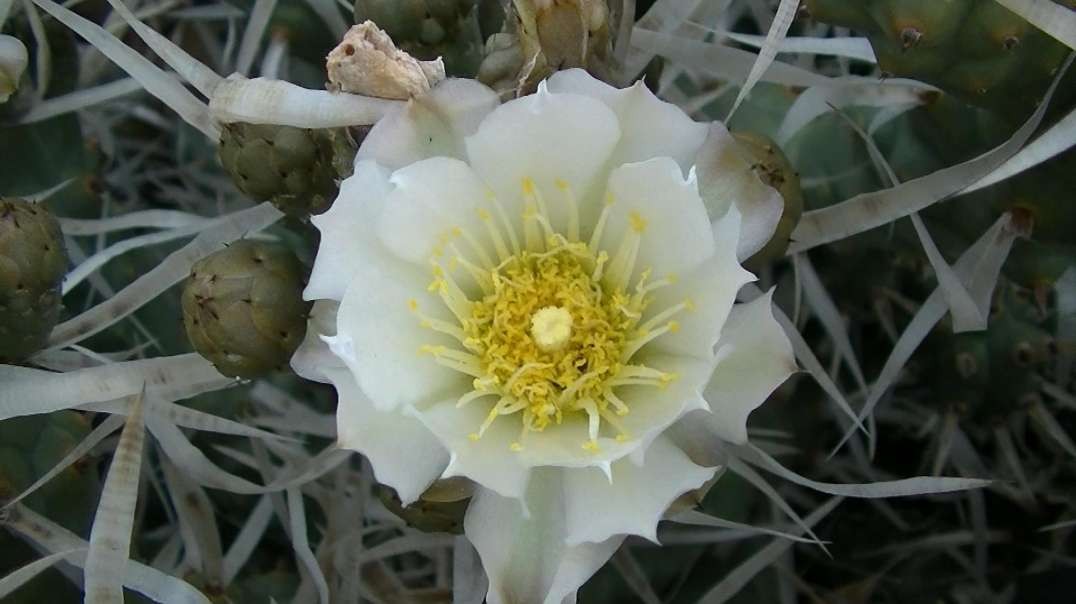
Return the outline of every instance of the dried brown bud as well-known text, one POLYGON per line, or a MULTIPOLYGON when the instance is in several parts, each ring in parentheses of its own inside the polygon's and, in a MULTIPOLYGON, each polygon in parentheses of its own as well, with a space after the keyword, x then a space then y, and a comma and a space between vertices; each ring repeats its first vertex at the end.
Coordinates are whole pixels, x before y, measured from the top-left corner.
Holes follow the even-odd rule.
POLYGON ((433 61, 420 61, 396 47, 389 35, 370 20, 351 28, 337 47, 330 52, 327 58, 327 70, 331 88, 344 92, 382 98, 404 100, 424 94, 445 77, 444 65, 440 59, 433 61))

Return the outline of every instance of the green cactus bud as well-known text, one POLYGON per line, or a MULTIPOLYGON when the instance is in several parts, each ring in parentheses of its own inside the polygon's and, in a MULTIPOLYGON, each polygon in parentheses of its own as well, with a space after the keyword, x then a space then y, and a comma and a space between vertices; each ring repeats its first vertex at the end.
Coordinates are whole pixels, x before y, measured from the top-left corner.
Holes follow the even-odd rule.
POLYGON ((41 349, 58 319, 61 308, 60 286, 67 267, 67 257, 59 225, 55 219, 44 207, 17 198, 0 198, 0 362, 21 361, 41 349))
POLYGON ((784 209, 780 220, 772 238, 764 247, 746 262, 748 266, 761 264, 782 257, 789 244, 791 234, 798 223, 803 211, 804 200, 799 176, 782 150, 772 139, 760 134, 749 132, 734 132, 733 135, 740 145, 740 152, 750 163, 762 182, 776 189, 781 195, 784 201, 784 209))
POLYGON ((194 348, 227 376, 252 378, 285 366, 304 336, 309 304, 303 301, 304 269, 293 253, 279 244, 242 240, 201 260, 194 265, 182 294, 184 326, 194 348))
POLYGON ((372 128, 372 126, 352 126, 354 127, 332 129, 327 131, 332 149, 333 169, 338 178, 342 180, 353 175, 355 159, 358 147, 372 128))
POLYGON ((397 44, 416 41, 421 37, 422 25, 427 16, 427 9, 423 0, 355 0, 354 5, 355 23, 361 23, 367 20, 371 20, 388 33, 397 44))
POLYGON ((478 20, 477 0, 354 0, 355 23, 361 23, 369 19, 388 33, 398 47, 421 60, 443 59, 447 73, 452 76, 471 77, 476 73, 482 55, 483 41, 478 20))
MULTIPOLYGON (((261 201, 270 201, 282 211, 294 217, 303 218, 323 212, 330 206, 338 191, 335 159, 338 153, 346 156, 348 148, 334 145, 334 135, 331 130, 314 130, 282 126, 229 123, 222 130, 219 151, 221 162, 240 190, 251 198, 261 201)), ((350 149, 350 157, 354 158, 354 151, 350 149)))
POLYGON ((470 491, 457 480, 447 479, 435 483, 416 501, 407 506, 403 505, 395 490, 383 485, 376 485, 375 490, 380 501, 392 512, 412 527, 427 532, 443 532, 457 534, 463 533, 463 520, 469 501, 470 491))

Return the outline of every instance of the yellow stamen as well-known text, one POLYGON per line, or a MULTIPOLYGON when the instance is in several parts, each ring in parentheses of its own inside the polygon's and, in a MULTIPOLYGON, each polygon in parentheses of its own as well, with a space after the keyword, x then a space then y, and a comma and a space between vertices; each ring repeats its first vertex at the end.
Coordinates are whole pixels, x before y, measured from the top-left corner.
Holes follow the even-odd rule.
POLYGON ((600 215, 594 229, 588 246, 592 252, 597 252, 600 246, 606 223, 615 199, 612 193, 608 193, 600 215))
POLYGON ((417 299, 406 302, 423 327, 451 336, 462 344, 463 350, 432 343, 420 348, 441 365, 473 377, 472 389, 455 402, 459 408, 486 397, 497 397, 470 439, 479 440, 500 417, 514 417, 521 434, 506 446, 512 451, 522 451, 528 435, 565 422, 586 422, 587 440, 580 445, 587 451, 598 452, 600 438, 614 436, 619 443, 631 438, 619 417, 630 414, 630 406, 614 392, 623 385, 665 388, 677 375, 633 361, 633 356, 648 343, 680 328, 674 317, 695 307, 688 299, 655 313, 647 312, 654 291, 674 283, 674 275, 653 282, 651 270, 643 269, 633 287, 630 282, 648 222, 639 212, 628 213, 628 223, 612 251, 601 248, 614 199, 608 196, 588 243, 579 242, 579 209, 574 193, 566 180, 553 180, 567 211, 567 227, 564 233, 554 231, 543 194, 530 177, 521 180, 523 199, 522 222, 510 222, 503 206, 492 194, 477 214, 488 236, 479 238, 459 228, 450 229, 438 243, 430 260, 434 278, 429 287, 456 321, 433 317, 420 311, 417 299), (452 268, 462 268, 479 289, 463 290, 454 278, 452 268), (523 247, 516 232, 522 224, 523 247))

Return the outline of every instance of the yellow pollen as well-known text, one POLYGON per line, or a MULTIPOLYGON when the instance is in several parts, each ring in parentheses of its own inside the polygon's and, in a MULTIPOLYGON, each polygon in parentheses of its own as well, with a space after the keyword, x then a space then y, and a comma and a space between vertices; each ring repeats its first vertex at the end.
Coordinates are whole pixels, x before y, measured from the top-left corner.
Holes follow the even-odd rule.
MULTIPOLYGON (((650 270, 642 270, 634 283, 629 283, 647 220, 637 212, 629 213, 629 224, 619 233, 603 233, 608 204, 586 242, 580 240, 578 219, 570 220, 566 230, 556 229, 550 222, 546 203, 529 176, 520 183, 527 198, 522 206, 523 230, 512 224, 499 201, 490 195, 491 209, 497 212, 498 224, 488 210, 479 209, 483 231, 473 234, 454 227, 448 235, 466 240, 473 263, 453 249, 478 289, 454 281, 451 263, 430 259, 433 278, 427 296, 442 303, 452 318, 418 312, 419 300, 406 301, 422 327, 454 339, 458 344, 426 344, 419 349, 440 365, 472 377, 472 389, 457 400, 457 407, 479 406, 485 413, 483 421, 467 438, 478 441, 494 422, 519 421, 520 437, 505 445, 511 451, 522 451, 528 432, 541 432, 552 425, 570 422, 585 425, 584 451, 599 452, 601 440, 621 442, 632 438, 618 418, 630 414, 629 404, 615 393, 622 387, 665 388, 677 375, 639 362, 635 354, 651 341, 680 328, 673 316, 695 305, 689 299, 666 308, 650 308, 654 291, 671 282, 672 277, 650 282, 650 270)), ((556 178, 554 185, 565 193, 552 202, 568 204, 575 213, 575 200, 566 181, 556 178)))
POLYGON ((531 323, 531 335, 539 349, 545 352, 552 352, 562 349, 569 341, 571 336, 573 319, 569 311, 559 306, 548 306, 541 309, 532 316, 531 323))
POLYGON ((629 215, 630 224, 632 229, 637 233, 641 233, 645 231, 648 224, 647 220, 637 211, 632 211, 629 215))

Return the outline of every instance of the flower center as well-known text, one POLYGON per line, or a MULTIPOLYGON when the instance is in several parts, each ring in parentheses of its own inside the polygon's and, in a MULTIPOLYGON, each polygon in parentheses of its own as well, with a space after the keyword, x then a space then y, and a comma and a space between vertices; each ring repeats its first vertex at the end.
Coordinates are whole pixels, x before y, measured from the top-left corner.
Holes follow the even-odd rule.
MULTIPOLYGON (((472 391, 459 398, 458 407, 489 397, 493 401, 484 421, 470 437, 477 441, 498 418, 518 414, 521 424, 520 437, 510 448, 521 451, 528 434, 568 421, 587 421, 588 437, 582 447, 595 452, 604 429, 619 441, 631 437, 619 419, 631 411, 615 391, 622 386, 666 387, 676 376, 633 359, 643 346, 664 334, 678 330, 674 315, 692 308, 689 300, 644 318, 655 291, 674 282, 673 276, 651 282, 650 270, 643 270, 632 287, 630 283, 646 221, 634 212, 613 255, 599 248, 612 201, 608 199, 588 244, 579 240, 578 216, 569 216, 565 234, 552 229, 541 194, 530 180, 524 180, 523 239, 522 243, 497 200, 490 198, 494 210, 479 209, 479 216, 486 227, 489 244, 455 227, 446 234, 431 260, 435 277, 428 290, 437 294, 457 322, 434 319, 421 312, 415 299, 410 304, 424 326, 456 338, 463 349, 430 345, 423 346, 421 352, 432 354, 438 363, 474 377, 472 391), (454 277, 452 268, 466 270, 467 276, 454 277)), ((574 214, 576 207, 569 188, 558 183, 558 189, 574 214)))
POLYGON ((531 318, 531 336, 539 349, 544 352, 553 352, 563 349, 570 339, 572 332, 573 317, 567 309, 559 306, 547 306, 537 311, 531 318))

